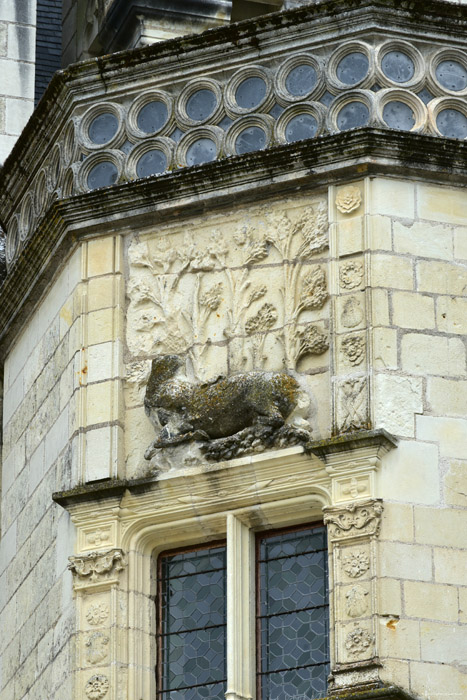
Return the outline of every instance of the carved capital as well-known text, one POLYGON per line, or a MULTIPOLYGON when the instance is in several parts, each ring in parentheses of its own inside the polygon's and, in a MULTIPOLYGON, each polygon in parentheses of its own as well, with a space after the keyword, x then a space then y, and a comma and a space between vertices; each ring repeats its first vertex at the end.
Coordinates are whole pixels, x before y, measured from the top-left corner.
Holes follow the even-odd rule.
POLYGON ((82 583, 88 581, 94 583, 101 580, 104 580, 113 574, 117 574, 125 568, 126 562, 123 551, 117 548, 114 548, 105 552, 91 552, 86 555, 69 557, 70 563, 68 567, 74 575, 77 582, 82 583))
POLYGON ((329 526, 329 535, 331 540, 344 540, 357 537, 377 536, 379 534, 381 515, 383 510, 383 506, 380 499, 372 499, 358 503, 351 503, 341 507, 331 506, 325 508, 324 522, 329 526))

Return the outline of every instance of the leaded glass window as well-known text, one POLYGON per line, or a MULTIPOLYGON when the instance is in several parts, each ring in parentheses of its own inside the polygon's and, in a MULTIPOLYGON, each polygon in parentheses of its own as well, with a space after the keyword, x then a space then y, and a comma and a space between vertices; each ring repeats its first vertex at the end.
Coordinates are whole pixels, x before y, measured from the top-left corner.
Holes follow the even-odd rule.
POLYGON ((208 548, 163 554, 159 557, 158 582, 159 615, 157 635, 158 661, 157 697, 161 700, 199 700, 203 698, 223 700, 226 686, 226 545, 212 545, 208 548))
POLYGON ((288 697, 318 697, 326 694, 326 681, 329 671, 329 647, 326 534, 323 526, 316 526, 305 529, 260 534, 257 538, 257 667, 257 700, 282 700, 288 697))

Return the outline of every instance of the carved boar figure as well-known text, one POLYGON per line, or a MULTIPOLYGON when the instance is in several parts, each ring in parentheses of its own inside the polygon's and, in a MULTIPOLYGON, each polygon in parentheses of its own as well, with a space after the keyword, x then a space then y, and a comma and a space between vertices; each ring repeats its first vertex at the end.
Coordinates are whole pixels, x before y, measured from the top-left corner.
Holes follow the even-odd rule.
MULTIPOLYGON (((289 445, 293 434, 294 442, 306 442, 309 438, 309 433, 303 430, 284 425, 286 419, 292 412, 299 402, 300 387, 296 379, 285 373, 257 371, 234 374, 228 377, 221 376, 208 383, 193 383, 176 376, 184 363, 178 355, 161 355, 153 360, 144 401, 146 413, 160 434, 146 451, 145 458, 149 460, 159 449, 194 440, 202 442, 206 450, 206 444, 216 441, 225 445, 222 441, 244 433, 253 429, 257 435, 269 436, 281 430, 287 435, 289 445)), ((221 449, 217 457, 212 454, 210 458, 218 459, 226 456, 221 449)))

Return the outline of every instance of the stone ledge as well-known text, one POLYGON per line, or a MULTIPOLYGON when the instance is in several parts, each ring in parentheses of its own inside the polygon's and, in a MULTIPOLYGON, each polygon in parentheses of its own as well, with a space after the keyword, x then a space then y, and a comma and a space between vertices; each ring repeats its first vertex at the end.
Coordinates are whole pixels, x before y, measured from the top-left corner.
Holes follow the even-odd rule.
MULTIPOLYGON (((387 448, 391 448, 397 445, 397 440, 383 429, 370 431, 359 431, 318 441, 311 442, 306 449, 297 447, 275 452, 265 453, 258 456, 253 456, 254 460, 264 461, 275 457, 280 458, 286 452, 285 459, 294 459, 294 454, 302 456, 306 453, 310 453, 322 459, 324 455, 372 446, 383 446, 387 448)), ((121 498, 126 491, 135 494, 149 492, 157 489, 160 479, 152 476, 136 479, 110 479, 78 486, 69 490, 52 493, 52 500, 65 508, 76 504, 95 501, 103 501, 107 499, 121 498)), ((232 466, 237 466, 243 461, 248 462, 253 458, 250 456, 232 461, 232 466)), ((229 469, 230 462, 216 464, 216 468, 229 469)))
POLYGON ((377 688, 361 691, 354 691, 352 690, 340 692, 339 694, 330 695, 315 699, 318 700, 336 700, 336 696, 342 700, 374 700, 378 699, 385 700, 415 700, 414 696, 395 686, 384 686, 386 687, 377 688))
POLYGON ((328 439, 310 442, 307 446, 307 451, 324 460, 329 455, 361 448, 372 447, 383 447, 390 449, 397 446, 399 442, 397 438, 389 433, 384 429, 377 429, 366 431, 360 431, 339 435, 328 439))

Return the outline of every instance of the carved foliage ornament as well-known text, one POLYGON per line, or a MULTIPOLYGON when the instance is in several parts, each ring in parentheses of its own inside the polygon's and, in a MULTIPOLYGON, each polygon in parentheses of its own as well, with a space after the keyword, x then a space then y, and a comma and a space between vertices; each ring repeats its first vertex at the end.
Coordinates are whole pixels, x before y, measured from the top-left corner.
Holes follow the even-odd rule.
POLYGON ((330 526, 330 535, 332 539, 344 539, 359 536, 364 536, 379 535, 381 516, 384 507, 380 501, 376 500, 357 504, 355 503, 349 504, 343 509, 328 509, 324 517, 324 523, 330 526))
POLYGON ((90 700, 99 700, 104 697, 107 693, 109 688, 109 682, 108 678, 104 675, 93 675, 87 682, 85 686, 85 692, 87 696, 90 700))
POLYGON ((363 360, 365 352, 365 345, 364 338, 359 335, 349 335, 342 341, 341 346, 343 354, 348 363, 354 366, 358 366, 363 360))
POLYGON ((362 200, 361 190, 356 186, 349 186, 341 189, 338 193, 336 199, 336 206, 339 211, 344 214, 348 214, 360 207, 362 200))
POLYGON ((115 548, 105 552, 92 552, 83 556, 69 557, 70 563, 68 567, 78 579, 87 580, 94 582, 108 574, 117 573, 123 570, 126 564, 122 549, 115 548))

